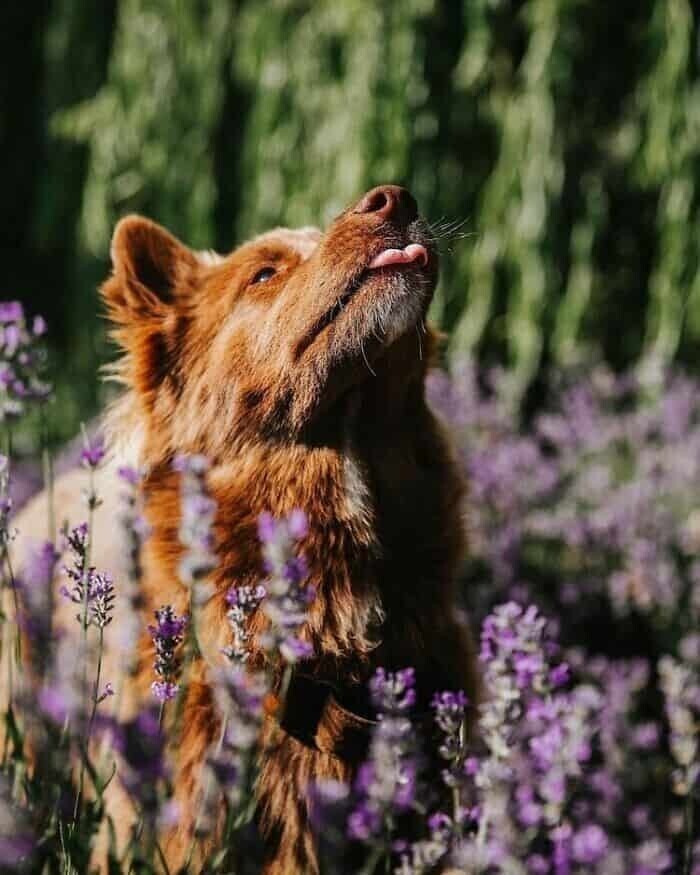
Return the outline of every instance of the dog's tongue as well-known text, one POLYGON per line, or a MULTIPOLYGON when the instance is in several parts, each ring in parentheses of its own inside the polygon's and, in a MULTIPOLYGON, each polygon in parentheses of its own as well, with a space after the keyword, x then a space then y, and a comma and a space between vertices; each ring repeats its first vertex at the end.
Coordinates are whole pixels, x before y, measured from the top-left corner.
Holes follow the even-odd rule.
POLYGON ((426 249, 423 245, 417 244, 411 244, 402 249, 387 249, 380 253, 367 265, 371 269, 392 265, 409 263, 417 261, 422 263, 422 266, 426 266, 428 262, 428 254, 426 249))

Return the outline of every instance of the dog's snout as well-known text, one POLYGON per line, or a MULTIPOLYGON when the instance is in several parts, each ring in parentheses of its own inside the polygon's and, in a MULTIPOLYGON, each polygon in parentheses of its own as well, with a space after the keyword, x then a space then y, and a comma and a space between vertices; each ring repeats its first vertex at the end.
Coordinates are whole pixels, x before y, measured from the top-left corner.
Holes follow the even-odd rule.
POLYGON ((391 220, 403 225, 408 225, 417 215, 417 203, 409 191, 402 187, 394 185, 383 185, 372 189, 364 195, 353 211, 360 214, 375 214, 385 220, 391 220))

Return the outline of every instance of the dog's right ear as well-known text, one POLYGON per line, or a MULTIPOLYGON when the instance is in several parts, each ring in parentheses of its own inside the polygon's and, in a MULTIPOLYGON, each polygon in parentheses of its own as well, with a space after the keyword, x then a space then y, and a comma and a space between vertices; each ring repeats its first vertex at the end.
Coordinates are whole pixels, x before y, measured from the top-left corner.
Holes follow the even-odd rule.
POLYGON ((181 293, 191 286, 198 264, 195 254, 160 225, 138 215, 131 215, 120 220, 115 229, 111 247, 113 275, 102 287, 101 294, 106 303, 110 318, 117 324, 127 325, 137 321, 162 318, 181 293))

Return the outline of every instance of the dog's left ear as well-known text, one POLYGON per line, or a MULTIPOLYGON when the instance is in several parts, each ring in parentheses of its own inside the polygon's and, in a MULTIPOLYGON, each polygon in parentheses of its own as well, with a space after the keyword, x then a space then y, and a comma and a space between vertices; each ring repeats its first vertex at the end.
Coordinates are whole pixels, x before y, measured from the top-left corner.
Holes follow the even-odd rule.
POLYGON ((131 215, 120 220, 115 229, 111 249, 113 275, 104 285, 101 291, 112 320, 118 324, 127 325, 135 321, 163 318, 180 293, 191 285, 199 263, 196 255, 163 227, 141 216, 131 215))

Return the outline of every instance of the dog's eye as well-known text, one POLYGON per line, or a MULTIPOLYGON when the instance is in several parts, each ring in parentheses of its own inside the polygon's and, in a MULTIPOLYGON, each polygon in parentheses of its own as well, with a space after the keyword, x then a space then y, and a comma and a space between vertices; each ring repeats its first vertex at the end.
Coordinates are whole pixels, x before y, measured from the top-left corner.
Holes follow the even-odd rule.
POLYGON ((272 278, 276 273, 275 268, 267 266, 261 269, 256 273, 252 279, 251 283, 254 284, 265 282, 272 278))

